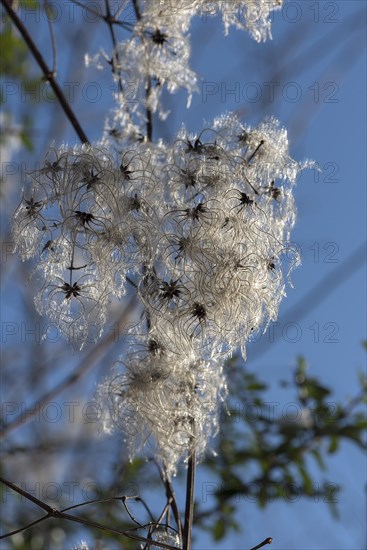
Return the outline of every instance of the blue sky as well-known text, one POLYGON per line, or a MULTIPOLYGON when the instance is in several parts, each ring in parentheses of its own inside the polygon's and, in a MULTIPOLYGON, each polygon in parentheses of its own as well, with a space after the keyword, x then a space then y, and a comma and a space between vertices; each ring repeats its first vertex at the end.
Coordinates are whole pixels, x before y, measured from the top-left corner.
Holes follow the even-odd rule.
MULTIPOLYGON (((365 370, 365 356, 360 344, 365 334, 365 267, 357 269, 333 290, 318 298, 306 315, 298 307, 298 314, 287 315, 324 277, 330 277, 329 284, 342 263, 365 241, 366 172, 365 155, 366 142, 365 123, 366 118, 365 33, 361 32, 342 53, 348 19, 357 12, 364 13, 364 2, 289 2, 289 11, 276 14, 273 26, 273 41, 260 45, 251 43, 251 39, 235 31, 214 46, 214 38, 204 48, 207 58, 201 57, 207 81, 220 83, 218 94, 210 96, 204 104, 194 100, 192 109, 198 118, 201 107, 208 118, 226 109, 242 109, 251 122, 257 122, 264 114, 277 116, 289 130, 291 153, 295 159, 312 158, 325 170, 319 174, 312 170, 302 174, 295 192, 298 208, 298 220, 292 239, 302 249, 302 265, 292 275, 294 285, 281 307, 278 325, 258 342, 249 346, 248 365, 258 373, 259 377, 273 386, 268 398, 285 405, 292 400, 277 389, 278 379, 287 378, 297 355, 303 355, 309 364, 311 374, 318 376, 335 391, 335 396, 345 402, 357 391, 357 370, 365 370), (246 102, 244 98, 254 99, 258 93, 268 94, 271 87, 269 83, 282 92, 259 113, 260 101, 246 102), (269 68, 276 75, 273 63, 264 65, 263 58, 269 57, 289 71, 280 78, 269 78, 269 68), (236 90, 237 82, 241 91, 241 100, 225 91, 236 90), (269 341, 272 333, 278 338, 269 346, 269 341), (326 15, 335 10, 332 23, 326 15), (315 9, 319 10, 319 21, 315 20, 315 9), (287 59, 279 59, 285 50, 287 59)), ((329 461, 329 479, 342 484, 344 489, 340 496, 340 520, 335 523, 324 503, 307 501, 301 498, 297 503, 274 503, 264 511, 247 502, 242 505, 237 516, 247 533, 262 532, 274 536, 274 548, 323 549, 361 549, 365 547, 365 458, 347 443, 338 455, 329 461)), ((218 543, 218 548, 242 548, 244 536, 233 536, 225 545, 218 543)), ((219 25, 212 21, 213 32, 220 32, 219 25)), ((208 541, 197 548, 214 548, 208 541)), ((204 39, 212 32, 205 28, 204 39)))
MULTIPOLYGON (((206 21, 196 17, 192 30, 192 66, 200 76, 201 92, 193 98, 190 110, 185 109, 186 98, 184 93, 165 98, 173 113, 167 122, 155 124, 155 136, 171 137, 184 121, 191 131, 199 131, 209 120, 225 111, 237 110, 248 124, 257 124, 267 115, 275 115, 289 129, 291 155, 298 160, 309 158, 317 162, 324 171, 309 170, 302 175, 295 190, 298 218, 292 239, 302 250, 302 264, 292 275, 294 286, 282 304, 278 324, 259 341, 249 346, 248 366, 272 387, 268 398, 285 406, 292 398, 278 389, 278 381, 289 377, 297 355, 304 355, 312 373, 334 389, 336 398, 345 402, 358 391, 357 372, 365 369, 365 356, 361 344, 366 334, 365 311, 365 262, 357 260, 340 284, 332 288, 333 281, 349 256, 365 242, 366 168, 365 154, 366 146, 366 78, 365 29, 366 4, 362 1, 340 0, 333 2, 303 0, 289 3, 287 8, 275 14, 272 28, 273 40, 260 45, 254 42, 247 33, 233 30, 224 38, 222 25, 217 17, 206 21), (325 291, 305 313, 296 306, 325 278, 325 291), (270 334, 277 336, 270 346, 270 334)), ((225 550, 245 548, 247 541, 258 543, 257 533, 274 536, 273 548, 307 550, 361 550, 365 547, 364 520, 366 497, 365 458, 350 445, 345 444, 337 456, 330 458, 328 478, 345 487, 339 497, 340 520, 336 522, 322 502, 310 502, 303 499, 292 503, 282 502, 270 505, 264 512, 248 501, 239 507, 238 518, 244 529, 244 534, 231 536, 216 546, 203 535, 196 539, 195 550, 214 548, 225 550)), ((73 105, 88 136, 98 140, 107 108, 111 103, 107 73, 87 72, 82 68, 83 46, 92 54, 102 45, 108 48, 105 30, 96 24, 89 36, 75 37, 75 56, 70 56, 72 45, 62 34, 58 34, 59 78, 65 84, 71 71, 80 85, 73 105), (88 100, 85 84, 99 82, 103 95, 95 102, 88 100)), ((37 144, 40 151, 53 139, 75 143, 77 136, 51 103, 37 105, 37 144), (57 126, 57 136, 52 135, 57 126)), ((9 319, 11 305, 5 296, 3 300, 4 315, 9 319)), ((40 45, 50 43, 44 28, 38 39, 40 45)), ((207 480, 199 472, 198 489, 207 480)), ((35 32, 39 27, 30 18, 29 26, 35 32)))

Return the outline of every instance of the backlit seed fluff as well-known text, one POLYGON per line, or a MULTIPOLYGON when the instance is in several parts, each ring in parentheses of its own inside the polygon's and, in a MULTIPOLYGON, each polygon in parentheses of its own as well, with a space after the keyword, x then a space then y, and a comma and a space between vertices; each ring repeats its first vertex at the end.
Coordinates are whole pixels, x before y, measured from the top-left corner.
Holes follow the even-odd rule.
POLYGON ((253 128, 242 124, 234 114, 224 114, 197 134, 190 134, 182 127, 171 144, 136 142, 133 149, 129 133, 119 152, 99 145, 50 152, 43 167, 30 174, 30 183, 14 216, 13 231, 14 241, 23 259, 33 258, 39 287, 35 299, 38 312, 48 317, 78 347, 91 338, 98 339, 108 317, 109 301, 123 297, 127 288, 126 277, 135 282, 140 308, 127 336, 125 358, 103 382, 98 392, 106 431, 120 429, 125 432, 131 456, 146 449, 163 462, 169 475, 173 475, 179 462, 187 460, 188 450, 195 448, 200 458, 218 427, 218 411, 225 393, 224 360, 238 349, 246 356, 246 342, 276 319, 290 273, 299 262, 299 255, 289 241, 296 214, 292 189, 299 173, 308 163, 299 164, 289 156, 287 131, 272 117, 253 128))

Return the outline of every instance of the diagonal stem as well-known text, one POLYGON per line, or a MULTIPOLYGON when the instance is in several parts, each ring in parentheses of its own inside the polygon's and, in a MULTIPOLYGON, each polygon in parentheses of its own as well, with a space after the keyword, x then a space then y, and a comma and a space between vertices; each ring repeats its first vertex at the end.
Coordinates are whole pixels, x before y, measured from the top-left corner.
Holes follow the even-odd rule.
POLYGON ((273 540, 271 537, 269 537, 263 541, 254 547, 250 549, 252 550, 258 550, 264 546, 268 544, 271 544, 273 540))
POLYGON ((89 141, 86 135, 81 127, 77 118, 55 78, 55 76, 46 63, 42 55, 31 37, 23 23, 14 10, 11 5, 10 0, 0 0, 10 18, 19 31, 29 48, 42 71, 44 75, 45 80, 48 81, 54 92, 65 114, 69 120, 81 141, 83 143, 87 144, 89 141))
POLYGON ((182 540, 182 529, 181 520, 178 508, 175 494, 171 481, 167 478, 166 477, 165 483, 167 500, 170 504, 178 529, 180 540, 182 540))
POLYGON ((42 501, 35 497, 31 494, 21 488, 10 481, 0 477, 0 482, 1 482, 22 496, 26 498, 44 510, 50 515, 54 512, 54 509, 42 501))
POLYGON ((186 488, 185 523, 184 521, 183 538, 183 550, 191 550, 192 527, 193 525, 194 501, 194 486, 195 482, 196 460, 196 455, 194 445, 191 450, 188 462, 188 466, 186 488))
MULTIPOLYGON (((153 114, 151 110, 148 106, 148 102, 150 97, 152 83, 150 78, 148 75, 146 83, 146 105, 147 103, 146 110, 146 125, 147 141, 150 142, 152 141, 153 133, 153 114)), ((135 13, 138 22, 141 18, 141 13, 139 5, 138 0, 132 0, 135 13)))
MULTIPOLYGON (((0 482, 1 482, 19 494, 23 496, 48 513, 46 515, 23 527, 11 532, 1 535, 0 539, 4 539, 18 533, 22 532, 36 524, 50 518, 56 518, 70 521, 84 525, 94 527, 101 530, 112 533, 119 534, 140 542, 151 543, 151 541, 145 537, 143 537, 128 530, 123 530, 107 526, 95 521, 71 515, 53 508, 35 497, 15 484, 1 477, 0 478, 0 482)), ((171 550, 175 550, 172 546, 163 542, 154 541, 154 546, 171 550)))

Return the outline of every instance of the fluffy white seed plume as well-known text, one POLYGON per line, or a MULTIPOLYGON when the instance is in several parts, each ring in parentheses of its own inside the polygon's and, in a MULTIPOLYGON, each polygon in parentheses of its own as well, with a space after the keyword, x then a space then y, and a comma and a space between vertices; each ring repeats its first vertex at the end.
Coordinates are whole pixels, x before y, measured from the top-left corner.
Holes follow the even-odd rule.
POLYGON ((222 365, 217 362, 196 361, 191 363, 183 356, 176 357, 157 346, 157 342, 149 340, 145 357, 131 352, 123 363, 116 363, 112 374, 100 385, 97 397, 103 417, 104 428, 106 432, 121 430, 125 433, 131 458, 145 447, 145 451, 153 455, 164 464, 167 473, 170 477, 175 474, 178 462, 186 459, 194 446, 200 460, 205 450, 209 439, 216 434, 219 424, 219 408, 225 394, 225 383, 222 372, 222 365))
POLYGON ((73 550, 89 550, 90 547, 88 545, 86 541, 82 540, 77 545, 73 547, 73 550))
POLYGON ((276 119, 270 118, 255 128, 243 127, 235 115, 228 114, 218 118, 199 135, 190 136, 183 128, 171 147, 166 149, 166 165, 159 170, 165 198, 164 206, 149 202, 155 208, 161 231, 153 259, 138 287, 145 314, 130 338, 128 359, 102 385, 99 392, 103 402, 109 399, 110 407, 104 405, 106 430, 122 429, 127 435, 131 456, 147 445, 147 449, 163 462, 169 476, 176 472, 178 461, 186 459, 193 445, 200 457, 217 429, 219 408, 226 390, 222 372, 224 359, 240 347, 245 357, 247 340, 257 331, 264 331, 270 321, 276 319, 280 302, 285 293, 285 277, 299 261, 298 255, 289 251, 289 237, 295 218, 292 188, 300 169, 308 164, 300 165, 289 157, 287 134, 276 119))
MULTIPOLYGON (((179 534, 171 529, 166 528, 159 528, 155 530, 152 534, 152 539, 157 542, 161 542, 169 545, 174 548, 182 548, 182 542, 180 539, 179 534)), ((153 543, 151 548, 157 548, 153 543)), ((140 546, 144 549, 143 545, 140 546)))
POLYGON ((181 89, 187 90, 187 107, 191 102, 192 93, 199 91, 197 74, 190 68, 190 57, 191 53, 189 29, 194 16, 200 16, 204 23, 209 16, 221 15, 227 35, 231 26, 247 30, 256 41, 265 41, 271 37, 271 20, 272 12, 281 8, 283 0, 245 0, 238 2, 223 0, 212 2, 205 0, 147 0, 140 3, 136 16, 136 21, 132 27, 128 26, 129 37, 117 43, 111 57, 103 49, 95 55, 86 54, 85 59, 86 66, 93 66, 100 70, 113 68, 113 75, 116 85, 115 101, 117 106, 106 126, 108 134, 104 140, 105 145, 112 138, 117 143, 126 145, 126 140, 144 139, 147 113, 156 113, 164 121, 170 112, 163 109, 162 94, 164 90, 174 93, 181 89))
POLYGON ((246 0, 234 3, 223 0, 219 2, 226 34, 227 34, 231 25, 240 30, 244 29, 248 31, 252 37, 258 42, 265 41, 269 38, 272 38, 271 31, 271 22, 272 12, 281 9, 284 0, 246 0))
POLYGON ((271 37, 271 18, 272 12, 281 9, 284 0, 244 0, 235 2, 230 0, 218 0, 215 2, 209 2, 206 0, 146 0, 143 12, 153 19, 157 17, 157 23, 164 18, 172 24, 178 19, 181 26, 186 30, 189 28, 191 18, 195 15, 200 15, 204 22, 208 16, 212 16, 221 15, 225 29, 225 33, 227 34, 231 25, 240 30, 247 30, 256 41, 265 41, 271 37))
POLYGON ((150 158, 146 158, 144 151, 127 151, 117 160, 108 152, 95 147, 84 146, 70 150, 51 151, 42 169, 30 173, 31 183, 14 216, 13 237, 22 259, 36 258, 35 273, 39 280, 39 290, 34 298, 39 314, 48 316, 72 342, 80 346, 89 338, 98 338, 105 323, 108 303, 112 296, 119 298, 125 294, 126 274, 129 270, 139 270, 143 262, 149 263, 156 227, 155 211, 149 206, 149 199, 157 199, 157 186, 149 167, 150 158))
POLYGON ((43 168, 31 174, 32 186, 26 191, 14 218, 13 236, 23 260, 34 257, 40 285, 36 298, 37 310, 61 328, 71 341, 80 345, 91 336, 98 338, 105 322, 109 301, 125 294, 127 274, 137 282, 137 293, 141 303, 141 318, 129 333, 127 354, 103 383, 99 391, 106 430, 122 429, 126 434, 131 456, 145 447, 163 462, 168 475, 173 475, 179 462, 187 459, 190 449, 195 448, 200 458, 218 427, 218 411, 226 390, 223 369, 224 360, 239 348, 246 357, 246 343, 255 332, 262 331, 277 317, 280 302, 285 294, 285 281, 300 259, 290 246, 290 233, 296 217, 292 189, 299 172, 307 163, 300 165, 289 156, 287 133, 273 117, 253 128, 243 125, 234 114, 226 114, 216 119, 198 135, 189 135, 184 127, 171 145, 136 142, 132 149, 130 137, 118 153, 98 146, 51 152, 43 168))

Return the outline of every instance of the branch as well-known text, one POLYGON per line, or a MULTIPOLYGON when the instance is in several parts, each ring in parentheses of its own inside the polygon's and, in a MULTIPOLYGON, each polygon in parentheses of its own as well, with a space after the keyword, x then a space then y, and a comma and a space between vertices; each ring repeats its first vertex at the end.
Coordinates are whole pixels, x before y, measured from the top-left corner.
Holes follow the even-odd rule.
POLYGON ((196 455, 194 447, 193 447, 190 453, 188 464, 186 492, 185 519, 183 533, 183 550, 191 550, 192 527, 193 525, 194 501, 194 487, 195 479, 196 459, 196 455))
POLYGON ((102 14, 89 5, 89 3, 85 4, 77 0, 70 0, 72 3, 84 9, 88 12, 96 17, 96 18, 103 19, 104 17, 102 14))
POLYGON ((53 25, 49 15, 49 10, 51 9, 48 3, 48 0, 44 0, 46 15, 47 13, 47 18, 49 29, 51 42, 52 46, 53 56, 53 67, 51 73, 52 71, 53 76, 56 76, 57 66, 57 52, 55 35, 53 29, 53 25))
POLYGON ((181 520, 178 508, 175 493, 171 482, 167 477, 165 480, 166 494, 166 496, 170 505, 172 509, 175 520, 178 527, 178 531, 180 539, 181 541, 182 539, 182 529, 181 520))
POLYGON ((42 71, 44 75, 44 79, 48 81, 56 96, 65 114, 69 120, 82 143, 88 144, 89 140, 80 125, 79 122, 69 104, 58 83, 56 82, 54 72, 50 70, 39 50, 19 17, 12 7, 9 0, 0 0, 10 18, 19 31, 29 48, 42 71))
MULTIPOLYGON (((125 531, 109 527, 94 521, 81 518, 71 515, 53 508, 22 489, 13 483, 1 477, 0 476, 0 481, 44 510, 48 513, 41 518, 24 527, 0 536, 0 540, 7 538, 17 533, 24 531, 34 525, 52 517, 55 518, 67 520, 89 526, 109 532, 122 535, 141 542, 147 542, 152 543, 152 540, 132 533, 129 531, 125 531)), ((175 550, 172 546, 162 542, 154 541, 154 546, 171 550, 175 550)))
POLYGON ((269 537, 263 541, 254 547, 250 549, 252 550, 258 550, 264 546, 268 544, 271 544, 273 540, 271 537, 269 537))
POLYGON ((177 503, 175 492, 172 484, 167 473, 165 466, 163 464, 163 473, 157 461, 153 458, 149 459, 156 465, 159 475, 163 484, 165 488, 167 503, 172 509, 173 515, 177 525, 180 540, 182 540, 182 526, 180 514, 177 503))
MULTIPOLYGON (((110 18, 110 23, 114 25, 120 26, 126 30, 131 31, 133 27, 133 24, 128 22, 120 21, 116 19, 121 12, 126 6, 129 0, 125 0, 125 3, 120 5, 116 12, 114 16, 110 18)), ((108 17, 97 11, 92 7, 88 4, 84 4, 76 0, 70 0, 70 2, 84 9, 92 15, 98 19, 108 22, 108 17)))
POLYGON ((54 511, 54 509, 45 503, 26 491, 25 491, 10 481, 7 480, 1 477, 0 476, 0 481, 4 484, 6 485, 22 496, 26 498, 44 510, 49 514, 52 514, 54 511))
MULTIPOLYGON (((153 129, 152 118, 152 112, 150 108, 146 106, 146 120, 147 118, 146 125, 147 139, 150 143, 152 140, 153 129)), ((141 13, 139 5, 137 0, 132 0, 135 13, 138 22, 141 18, 141 13)), ((148 105, 148 102, 151 90, 151 86, 152 86, 150 77, 148 77, 146 84, 146 105, 148 105)))
POLYGON ((111 59, 112 72, 118 76, 118 80, 119 88, 122 95, 123 93, 123 86, 121 78, 121 73, 116 69, 115 59, 119 65, 119 55, 117 51, 117 42, 115 33, 112 21, 113 19, 110 8, 109 0, 105 0, 106 12, 105 20, 109 28, 113 48, 112 61, 111 59))
MULTIPOLYGON (((152 112, 151 110, 147 105, 146 110, 146 114, 147 120, 146 124, 147 132, 147 139, 150 143, 152 141, 153 131, 153 121, 152 112)), ((148 106, 149 97, 150 99, 151 87, 151 80, 152 79, 148 78, 146 90, 146 103, 148 106)))
POLYGON ((113 49, 112 57, 111 61, 112 73, 116 75, 118 79, 118 84, 119 88, 123 101, 125 110, 129 117, 132 123, 132 118, 125 95, 124 88, 121 75, 121 69, 117 68, 120 64, 119 54, 117 50, 117 41, 114 26, 116 15, 112 15, 110 5, 110 0, 105 0, 106 15, 103 18, 109 28, 113 49))

